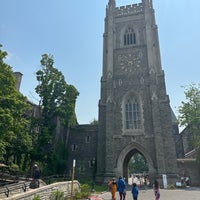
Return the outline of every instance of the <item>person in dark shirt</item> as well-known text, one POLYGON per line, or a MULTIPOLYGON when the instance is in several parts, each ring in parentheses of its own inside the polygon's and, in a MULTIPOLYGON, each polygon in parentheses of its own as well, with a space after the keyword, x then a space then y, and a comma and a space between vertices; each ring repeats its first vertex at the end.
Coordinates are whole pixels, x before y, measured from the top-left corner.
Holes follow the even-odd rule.
POLYGON ((40 179, 41 173, 40 169, 36 163, 33 168, 33 178, 36 180, 40 179))
POLYGON ((117 189, 119 193, 120 196, 120 200, 125 200, 126 194, 126 189, 125 191, 126 187, 126 184, 123 178, 120 176, 118 181, 117 184, 117 189))
POLYGON ((133 183, 132 189, 131 193, 132 191, 133 200, 137 200, 138 198, 139 191, 137 186, 136 183, 133 183))
POLYGON ((40 181, 39 180, 41 176, 41 171, 37 164, 36 163, 33 167, 33 172, 32 176, 33 174, 33 179, 30 184, 30 188, 38 188, 40 184, 40 181))

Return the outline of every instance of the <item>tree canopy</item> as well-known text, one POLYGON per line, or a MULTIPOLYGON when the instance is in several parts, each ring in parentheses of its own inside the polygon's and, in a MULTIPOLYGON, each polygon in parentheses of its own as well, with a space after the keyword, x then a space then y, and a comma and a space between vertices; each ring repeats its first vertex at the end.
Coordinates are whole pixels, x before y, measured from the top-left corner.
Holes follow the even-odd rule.
POLYGON ((64 77, 62 73, 56 69, 53 65, 54 63, 53 56, 45 54, 43 56, 42 54, 41 65, 41 70, 37 71, 36 76, 37 79, 39 83, 37 87, 36 86, 36 91, 39 95, 41 99, 42 113, 43 116, 45 117, 46 121, 50 120, 55 117, 59 117, 62 123, 69 126, 76 124, 77 120, 76 121, 75 108, 76 99, 79 94, 75 87, 72 85, 67 84, 64 77))
POLYGON ((63 131, 64 129, 64 134, 68 134, 69 127, 77 123, 75 108, 76 99, 79 94, 74 86, 66 83, 65 79, 62 73, 53 66, 54 62, 52 55, 42 54, 41 65, 41 70, 37 70, 36 77, 39 83, 36 87, 36 91, 41 99, 40 104, 37 108, 39 108, 41 112, 41 116, 32 116, 30 111, 33 105, 16 89, 16 79, 12 70, 12 67, 5 63, 4 60, 7 56, 6 52, 1 50, 1 44, 0 46, 0 162, 10 165, 13 165, 22 171, 30 169, 30 163, 37 161, 43 163, 43 170, 49 171, 49 174, 54 173, 63 173, 66 168, 66 144, 67 136, 66 136, 60 140, 56 139, 57 137, 56 132, 59 132, 60 126, 63 131), (37 134, 35 131, 37 128, 37 134))
POLYGON ((200 157, 200 153, 199 149, 200 145, 200 84, 190 84, 189 86, 185 87, 185 93, 184 91, 185 97, 185 101, 183 101, 181 102, 181 106, 179 106, 179 114, 178 118, 181 126, 187 127, 188 131, 191 135, 193 139, 192 141, 193 146, 198 150, 199 159, 200 157))
POLYGON ((6 164, 11 163, 17 164, 18 166, 22 164, 23 157, 28 155, 32 146, 32 142, 31 137, 29 133, 30 124, 30 120, 26 113, 30 108, 26 97, 21 94, 16 88, 16 79, 13 72, 11 67, 4 62, 5 57, 6 59, 7 53, 1 50, 1 44, 0 46, 0 161, 4 161, 6 164))
POLYGON ((66 147, 67 135, 68 131, 65 131, 65 135, 60 137, 60 128, 61 126, 65 128, 65 130, 70 128, 73 125, 77 124, 77 121, 75 111, 75 105, 77 97, 79 94, 74 86, 66 83, 64 76, 60 71, 53 66, 54 64, 53 56, 44 54, 41 60, 41 69, 36 72, 36 77, 39 84, 37 85, 36 90, 40 98, 40 103, 41 111, 42 115, 40 125, 41 125, 41 129, 38 140, 37 152, 36 153, 35 158, 42 158, 44 163, 46 163, 46 171, 51 171, 51 173, 59 173, 58 169, 65 169, 66 161, 66 147), (54 138, 65 138, 60 140, 54 138))
POLYGON ((128 164, 128 168, 129 174, 135 173, 139 173, 148 172, 148 164, 145 159, 143 155, 137 152, 137 153, 134 154, 131 158, 128 164))

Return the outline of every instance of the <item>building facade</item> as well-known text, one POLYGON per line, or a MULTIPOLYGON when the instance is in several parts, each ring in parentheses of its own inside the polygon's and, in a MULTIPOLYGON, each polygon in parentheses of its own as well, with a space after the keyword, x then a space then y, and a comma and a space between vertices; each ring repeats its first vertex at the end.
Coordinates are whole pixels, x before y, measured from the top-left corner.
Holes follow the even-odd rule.
POLYGON ((177 177, 177 168, 175 143, 173 137, 173 125, 169 98, 166 92, 164 72, 162 68, 161 63, 158 34, 152 0, 142 0, 139 4, 117 7, 115 0, 109 0, 106 10, 105 24, 105 28, 103 36, 103 73, 101 79, 101 94, 99 104, 99 126, 97 146, 97 169, 96 180, 100 182, 105 182, 112 177, 121 175, 127 177, 128 175, 128 163, 131 157, 136 153, 140 153, 147 160, 150 177, 159 178, 165 173, 170 181, 174 182, 177 177))

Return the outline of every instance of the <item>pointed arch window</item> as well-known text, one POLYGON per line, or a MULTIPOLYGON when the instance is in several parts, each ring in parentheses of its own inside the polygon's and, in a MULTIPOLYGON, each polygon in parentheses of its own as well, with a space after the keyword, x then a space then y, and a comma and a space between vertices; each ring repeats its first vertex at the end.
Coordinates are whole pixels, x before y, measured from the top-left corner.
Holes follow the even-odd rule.
POLYGON ((125 104, 125 119, 126 129, 141 129, 141 117, 140 106, 136 99, 129 98, 129 100, 128 98, 125 104))
POLYGON ((124 37, 124 46, 136 44, 136 35, 133 29, 132 28, 128 28, 125 32, 124 37))

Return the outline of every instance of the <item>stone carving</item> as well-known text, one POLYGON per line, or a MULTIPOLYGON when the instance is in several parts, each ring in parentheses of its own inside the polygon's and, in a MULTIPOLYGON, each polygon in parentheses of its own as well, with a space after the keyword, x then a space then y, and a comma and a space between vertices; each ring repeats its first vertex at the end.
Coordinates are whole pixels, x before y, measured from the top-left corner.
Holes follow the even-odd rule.
POLYGON ((107 105, 109 103, 113 103, 112 97, 110 96, 109 95, 106 101, 107 105))
POLYGON ((111 79, 112 77, 112 72, 110 71, 108 71, 107 76, 108 79, 111 79))
POLYGON ((156 92, 154 92, 151 98, 153 100, 151 101, 158 100, 158 98, 156 94, 154 93, 156 92))
POLYGON ((143 84, 144 84, 144 78, 142 76, 140 79, 140 83, 143 84))

